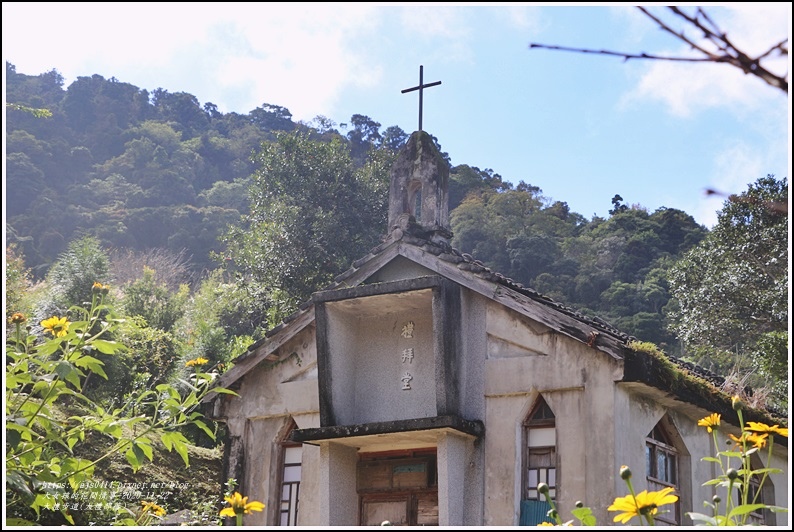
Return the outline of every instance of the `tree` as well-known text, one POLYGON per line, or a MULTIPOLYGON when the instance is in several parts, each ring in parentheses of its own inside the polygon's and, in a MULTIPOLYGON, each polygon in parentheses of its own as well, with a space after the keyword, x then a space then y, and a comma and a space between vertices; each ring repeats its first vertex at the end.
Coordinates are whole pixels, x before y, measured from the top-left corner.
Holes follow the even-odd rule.
MULTIPOLYGON (((73 305, 83 306, 89 304, 92 299, 92 284, 108 277, 110 261, 97 238, 87 236, 70 243, 65 252, 61 254, 48 273, 47 281, 52 293, 51 307, 43 309, 45 314, 62 314, 73 305)), ((49 315, 42 315, 42 318, 49 318, 49 315)))
MULTIPOLYGON (((670 271, 670 288, 680 307, 671 316, 673 329, 685 343, 696 346, 708 346, 729 351, 748 352, 763 352, 763 345, 779 345, 767 336, 773 333, 788 334, 788 214, 768 207, 772 203, 788 203, 788 179, 777 180, 770 175, 749 185, 747 191, 726 201, 713 230, 699 245, 688 252, 670 271)), ((786 380, 786 374, 768 376, 786 380)), ((777 357, 776 352, 769 351, 769 357, 777 357)), ((777 367, 773 362, 768 367, 777 367)))
POLYGON ((244 224, 229 231, 223 239, 228 249, 226 263, 236 269, 239 279, 246 279, 247 290, 262 290, 262 301, 270 300, 268 306, 281 309, 273 316, 294 310, 298 303, 307 300, 313 291, 330 283, 334 276, 348 268, 353 261, 368 252, 386 231, 386 204, 388 193, 388 171, 394 154, 389 149, 372 152, 365 167, 355 168, 347 145, 340 136, 328 142, 312 140, 307 132, 278 133, 275 142, 265 144, 255 157, 258 168, 254 175, 250 195, 250 213, 244 217, 244 224))
POLYGON ((265 103, 263 105, 251 111, 249 115, 251 123, 257 126, 264 131, 291 131, 294 127, 292 120, 292 115, 288 109, 284 107, 265 103))
POLYGON ((685 29, 679 30, 672 29, 672 24, 662 20, 662 15, 653 14, 647 7, 637 6, 642 13, 653 21, 663 30, 687 45, 700 55, 696 57, 689 57, 662 55, 643 53, 628 53, 603 50, 584 49, 534 43, 530 43, 530 49, 537 48, 616 56, 626 59, 643 59, 685 62, 699 62, 727 64, 742 70, 746 74, 756 76, 771 86, 787 93, 788 89, 787 74, 781 75, 774 74, 762 65, 762 61, 766 60, 775 55, 788 56, 788 39, 786 38, 772 45, 765 52, 753 57, 741 50, 728 38, 728 34, 721 29, 701 7, 696 8, 694 14, 687 13, 680 7, 668 6, 675 22, 683 22, 685 28, 701 36, 699 41, 685 35, 685 29))
POLYGON ((363 161, 366 157, 369 150, 379 148, 383 140, 379 131, 381 124, 364 115, 354 114, 349 121, 354 128, 347 133, 347 137, 351 145, 351 154, 354 160, 359 161, 363 161))
POLYGON ((609 210, 609 214, 613 216, 621 212, 627 211, 630 208, 626 205, 621 203, 623 199, 620 195, 616 194, 611 201, 613 208, 609 210))

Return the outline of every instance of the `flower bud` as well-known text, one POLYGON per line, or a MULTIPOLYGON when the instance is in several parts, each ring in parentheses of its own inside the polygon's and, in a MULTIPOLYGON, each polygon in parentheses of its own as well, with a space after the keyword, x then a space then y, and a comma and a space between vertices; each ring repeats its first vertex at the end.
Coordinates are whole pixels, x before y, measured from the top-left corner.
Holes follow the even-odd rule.
POLYGON ((548 494, 549 492, 549 486, 545 483, 539 483, 537 487, 538 492, 544 495, 548 494))
POLYGON ((717 495, 714 495, 712 499, 715 504, 719 504, 721 502, 721 498, 717 495))
POLYGON ((630 479, 632 475, 632 473, 629 467, 625 465, 622 465, 620 469, 620 475, 621 479, 626 480, 630 479))
POLYGON ((743 409, 744 405, 741 399, 738 395, 734 395, 732 398, 732 407, 735 411, 739 411, 743 409))
POLYGON ((727 477, 731 480, 735 480, 738 478, 739 474, 737 470, 732 468, 730 468, 726 471, 727 477))
POLYGON ((576 501, 575 503, 575 507, 578 508, 582 508, 584 505, 582 501, 576 501))

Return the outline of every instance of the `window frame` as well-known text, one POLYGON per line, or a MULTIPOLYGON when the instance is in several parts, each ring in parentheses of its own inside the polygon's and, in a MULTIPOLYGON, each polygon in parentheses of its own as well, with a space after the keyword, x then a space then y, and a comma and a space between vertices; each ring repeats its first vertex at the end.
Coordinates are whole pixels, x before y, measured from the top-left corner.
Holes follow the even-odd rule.
POLYGON ((681 526, 681 498, 682 494, 680 473, 681 469, 681 453, 674 445, 672 439, 660 420, 645 438, 645 474, 649 492, 669 487, 673 488, 678 500, 673 504, 673 512, 661 513, 657 514, 654 519, 668 525, 681 526), (659 462, 658 457, 661 453, 666 457, 665 478, 660 478, 658 468, 659 462), (673 464, 672 469, 669 464, 673 464))
POLYGON ((279 444, 279 462, 277 490, 275 498, 276 503, 275 516, 275 526, 299 526, 298 522, 300 506, 300 487, 302 475, 302 444, 291 441, 287 439, 292 430, 298 427, 293 422, 285 432, 285 437, 279 444), (301 458, 299 462, 287 462, 288 449, 301 448, 301 458), (298 466, 298 481, 285 481, 287 468, 298 466), (285 487, 289 487, 289 495, 287 499, 284 498, 285 487), (286 524, 282 524, 285 513, 287 517, 286 524), (284 504, 287 505, 285 510, 284 504))
POLYGON ((537 483, 531 488, 529 484, 531 471, 537 471, 537 482, 544 482, 549 486, 549 495, 552 500, 557 500, 557 493, 560 488, 559 481, 560 477, 559 456, 557 449, 556 417, 543 397, 540 395, 522 424, 523 432, 522 467, 522 491, 521 500, 546 500, 537 491, 537 483), (530 447, 530 435, 533 430, 553 428, 554 436, 554 445, 543 445, 530 447), (539 456, 544 451, 551 454, 552 465, 534 466, 532 456, 539 456), (550 471, 554 480, 550 482, 550 471))

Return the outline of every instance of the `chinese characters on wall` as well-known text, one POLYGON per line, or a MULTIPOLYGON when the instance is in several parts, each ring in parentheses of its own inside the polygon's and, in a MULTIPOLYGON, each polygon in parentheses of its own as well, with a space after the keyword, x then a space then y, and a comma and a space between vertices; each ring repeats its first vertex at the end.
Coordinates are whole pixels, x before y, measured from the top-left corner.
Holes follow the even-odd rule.
MULTIPOLYGON (((408 370, 413 363, 414 357, 414 346, 403 348, 401 355, 401 364, 406 368, 400 379, 402 383, 402 390, 411 390, 411 382, 414 378, 410 371, 408 370)), ((414 331, 414 322, 408 321, 402 328, 401 336, 406 339, 412 340, 414 331)))

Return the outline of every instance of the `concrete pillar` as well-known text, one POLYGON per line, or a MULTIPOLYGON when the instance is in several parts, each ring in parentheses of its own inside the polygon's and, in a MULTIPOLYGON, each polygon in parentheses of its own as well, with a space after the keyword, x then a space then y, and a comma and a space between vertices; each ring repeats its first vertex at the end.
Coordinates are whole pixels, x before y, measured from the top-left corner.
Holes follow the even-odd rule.
POLYGON ((438 488, 439 520, 439 526, 464 526, 464 513, 465 503, 464 499, 467 446, 469 442, 467 438, 451 433, 446 433, 439 436, 437 448, 438 488))
POLYGON ((357 449, 331 442, 322 442, 320 446, 319 497, 319 509, 320 523, 325 526, 358 526, 358 497, 356 487, 356 469, 358 458, 357 449))

